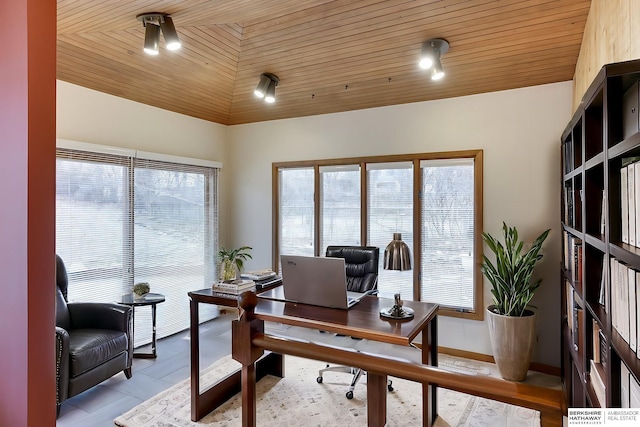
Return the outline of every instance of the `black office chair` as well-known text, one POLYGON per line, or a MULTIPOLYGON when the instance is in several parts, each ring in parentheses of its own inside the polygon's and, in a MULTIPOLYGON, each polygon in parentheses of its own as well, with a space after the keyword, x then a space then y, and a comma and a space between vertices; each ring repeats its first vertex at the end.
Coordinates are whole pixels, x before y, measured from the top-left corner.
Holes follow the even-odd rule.
MULTIPOLYGON (((345 262, 347 281, 347 290, 360 293, 369 292, 373 294, 377 293, 379 247, 361 246, 328 246, 326 252, 326 257, 344 258, 345 262)), ((323 382, 323 374, 328 371, 348 373, 352 375, 352 380, 346 396, 349 400, 353 398, 353 392, 357 383, 363 374, 362 368, 358 368, 343 366, 338 366, 330 367, 328 364, 326 368, 319 370, 317 379, 318 384, 323 382)), ((392 382, 390 380, 387 385, 389 391, 393 391, 392 382)))

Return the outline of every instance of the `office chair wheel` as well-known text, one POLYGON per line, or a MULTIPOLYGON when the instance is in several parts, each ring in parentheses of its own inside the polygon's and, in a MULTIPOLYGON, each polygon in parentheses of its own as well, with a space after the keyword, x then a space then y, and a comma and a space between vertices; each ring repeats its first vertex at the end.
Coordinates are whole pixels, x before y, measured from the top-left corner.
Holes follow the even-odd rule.
POLYGON ((348 391, 346 394, 346 398, 349 399, 353 399, 353 393, 352 391, 348 391))
POLYGON ((323 378, 322 376, 318 376, 316 379, 317 383, 319 383, 319 384, 323 382, 323 378))

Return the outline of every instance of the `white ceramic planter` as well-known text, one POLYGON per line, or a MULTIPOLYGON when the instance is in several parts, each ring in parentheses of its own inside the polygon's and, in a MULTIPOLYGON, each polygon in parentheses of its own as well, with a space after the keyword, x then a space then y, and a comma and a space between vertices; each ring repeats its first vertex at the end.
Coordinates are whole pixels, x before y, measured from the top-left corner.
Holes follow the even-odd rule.
POLYGON ((536 312, 526 310, 527 315, 520 317, 505 316, 497 314, 492 311, 493 306, 489 306, 486 311, 493 354, 500 373, 504 379, 512 381, 522 381, 526 378, 537 340, 536 333, 536 312))

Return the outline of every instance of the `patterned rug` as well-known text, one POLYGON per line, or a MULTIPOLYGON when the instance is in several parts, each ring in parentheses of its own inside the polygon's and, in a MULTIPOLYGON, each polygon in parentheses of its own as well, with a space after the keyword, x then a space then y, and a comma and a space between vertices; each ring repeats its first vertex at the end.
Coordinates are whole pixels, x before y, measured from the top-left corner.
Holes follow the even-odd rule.
MULTIPOLYGON (((366 389, 366 375, 362 377, 351 400, 345 398, 350 375, 337 373, 326 373, 322 384, 316 383, 317 371, 326 365, 322 362, 285 355, 285 378, 265 377, 257 384, 257 417, 259 426, 367 426, 366 389)), ((123 427, 236 427, 241 425, 241 398, 237 395, 198 422, 190 422, 190 380, 186 379, 115 419, 115 425, 123 427)), ((435 425, 441 427, 534 427, 540 425, 539 412, 443 389, 438 389, 438 406, 439 418, 435 425)), ((391 377, 395 391, 388 393, 387 426, 420 426, 422 417, 421 384, 391 377)), ((227 356, 203 371, 201 384, 204 390, 213 382, 241 365, 227 356)), ((445 356, 441 358, 440 365, 444 368, 455 364, 445 356)), ((467 369, 458 365, 455 370, 467 369)))

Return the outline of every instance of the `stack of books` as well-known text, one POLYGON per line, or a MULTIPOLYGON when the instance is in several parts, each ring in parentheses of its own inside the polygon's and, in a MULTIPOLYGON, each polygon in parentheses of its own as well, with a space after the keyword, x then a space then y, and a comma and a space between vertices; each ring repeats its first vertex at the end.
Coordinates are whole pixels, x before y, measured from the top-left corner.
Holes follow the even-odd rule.
POLYGON ((246 291, 250 291, 254 292, 256 288, 256 284, 253 280, 237 279, 214 283, 213 288, 212 286, 213 291, 221 293, 235 295, 239 295, 246 291))
POLYGON ((281 276, 277 275, 273 270, 269 269, 264 269, 266 270, 253 271, 240 274, 242 279, 253 280, 257 289, 261 289, 273 285, 280 284, 282 280, 281 276))

